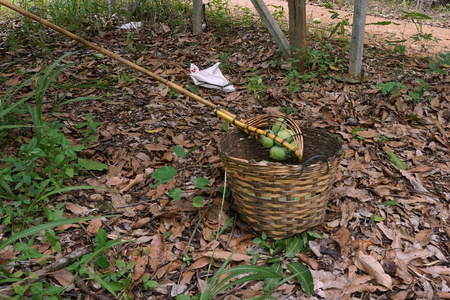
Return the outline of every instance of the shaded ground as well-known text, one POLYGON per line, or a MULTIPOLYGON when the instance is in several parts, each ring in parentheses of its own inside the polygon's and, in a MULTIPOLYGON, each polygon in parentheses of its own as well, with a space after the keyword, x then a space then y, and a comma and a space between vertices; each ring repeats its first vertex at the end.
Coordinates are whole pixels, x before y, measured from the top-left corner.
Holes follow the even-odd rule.
MULTIPOLYGON (((311 250, 294 258, 306 264, 312 272, 315 288, 313 296, 309 298, 295 281, 286 282, 273 295, 279 299, 450 299, 450 230, 449 225, 450 174, 449 147, 450 117, 450 77, 427 72, 429 61, 423 58, 392 54, 377 47, 369 47, 365 54, 365 75, 363 83, 348 83, 337 79, 345 72, 349 46, 347 41, 330 41, 329 45, 311 40, 318 53, 331 53, 336 60, 323 59, 310 67, 316 71, 324 65, 328 71, 306 83, 299 84, 299 92, 291 92, 287 66, 281 59, 269 35, 261 28, 214 28, 200 37, 172 33, 169 24, 145 24, 146 30, 127 37, 127 32, 110 32, 91 40, 183 86, 192 85, 189 76, 190 63, 194 63, 202 69, 220 60, 224 72, 236 88, 236 92, 226 93, 197 88, 202 96, 245 118, 272 111, 288 110, 302 126, 325 129, 342 137, 345 152, 329 202, 325 223, 314 230, 326 238, 309 243, 311 250), (413 91, 420 86, 416 78, 421 78, 430 84, 420 103, 414 104, 407 90, 383 95, 375 85, 398 80, 413 91), (261 86, 252 94, 247 91, 247 85, 255 73, 262 78, 261 86), (394 152, 408 167, 401 171, 389 159, 387 152, 394 152)), ((64 37, 55 36, 46 52, 28 46, 6 53, 0 64, 0 70, 8 65, 0 95, 5 92, 5 88, 24 79, 24 70, 32 74, 40 64, 49 64, 67 51, 78 51, 64 60, 77 64, 58 78, 58 82, 72 85, 103 80, 109 89, 68 89, 72 95, 101 95, 109 100, 75 104, 64 107, 57 117, 68 123, 83 121, 87 112, 104 125, 99 128, 98 139, 82 155, 109 165, 108 172, 89 173, 75 179, 73 185, 105 186, 113 190, 76 192, 53 199, 53 204, 65 202, 65 218, 86 215, 119 215, 67 228, 62 234, 63 253, 55 255, 58 259, 81 247, 91 247, 98 228, 105 228, 109 238, 133 239, 137 241, 116 248, 109 253, 112 269, 116 258, 137 263, 131 280, 138 285, 146 273, 160 284, 158 288, 146 290, 133 284, 129 291, 134 299, 167 299, 183 293, 192 295, 204 285, 207 267, 213 254, 215 270, 234 249, 240 256, 234 258, 232 264, 251 263, 250 251, 271 256, 268 252, 253 243, 254 233, 237 218, 232 220, 214 243, 214 235, 218 228, 222 194, 217 190, 224 185, 224 170, 217 151, 217 144, 224 132, 224 124, 209 109, 109 59, 101 60, 94 58, 94 52, 64 37), (155 170, 164 166, 174 166, 178 172, 174 181, 154 187, 156 180, 151 177, 155 170), (174 154, 174 144, 187 150, 199 145, 197 150, 184 159, 174 154), (183 189, 183 200, 171 202, 167 194, 172 187, 183 189), (192 180, 200 175, 208 179, 210 190, 195 188, 192 180), (204 196, 204 208, 193 207, 192 200, 196 196, 204 196)), ((112 299, 110 295, 96 283, 89 280, 85 283, 78 281, 67 290, 66 298, 112 299)), ((257 282, 237 287, 225 295, 223 299, 244 299, 262 294, 262 282, 257 282)), ((12 135, 2 141, 1 151, 8 154, 21 145, 20 139, 12 135)), ((46 280, 61 285, 68 271, 47 274, 46 280)), ((222 218, 237 217, 230 198, 225 204, 222 218)), ((53 107, 55 89, 47 96, 46 109, 53 107)), ((38 251, 53 253, 49 244, 43 244, 38 251)), ((69 134, 76 143, 79 137, 73 128, 69 134)), ((8 248, 9 254, 14 256, 15 250, 8 248)), ((31 83, 23 93, 34 88, 31 83)))

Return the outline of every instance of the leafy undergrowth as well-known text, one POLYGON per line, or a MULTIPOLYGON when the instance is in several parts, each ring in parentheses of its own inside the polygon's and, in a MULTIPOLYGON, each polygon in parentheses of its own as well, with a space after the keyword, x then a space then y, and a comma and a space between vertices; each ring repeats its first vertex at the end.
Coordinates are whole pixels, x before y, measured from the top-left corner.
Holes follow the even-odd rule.
MULTIPOLYGON (((7 89, 20 83, 66 54, 60 65, 74 63, 61 70, 42 100, 44 114, 50 112, 60 99, 94 96, 102 99, 67 103, 48 117, 65 125, 61 130, 72 145, 78 145, 78 163, 88 164, 74 172, 65 170, 71 186, 93 186, 105 189, 71 191, 50 196, 44 211, 18 215, 2 224, 1 235, 5 238, 39 222, 91 216, 103 217, 56 228, 32 239, 22 238, 20 247, 8 246, 1 250, 0 263, 19 280, 25 273, 48 284, 21 291, 17 286, 13 292, 31 296, 51 287, 68 287, 60 294, 67 299, 84 298, 112 299, 128 296, 134 299, 168 299, 182 294, 192 296, 205 288, 205 282, 231 255, 230 266, 281 262, 279 271, 289 276, 297 266, 307 265, 314 280, 314 291, 308 296, 308 287, 292 279, 277 287, 274 298, 303 299, 418 299, 446 298, 450 292, 450 237, 449 218, 450 180, 449 141, 450 81, 446 64, 429 58, 390 54, 377 47, 368 47, 365 52, 362 83, 345 77, 349 49, 348 40, 311 40, 312 61, 303 77, 289 69, 289 63, 282 60, 267 32, 259 27, 212 29, 198 38, 186 33, 174 33, 168 24, 147 24, 141 32, 108 31, 90 40, 188 89, 244 118, 275 111, 287 112, 304 127, 323 128, 342 137, 345 151, 332 192, 323 225, 301 239, 307 252, 281 256, 273 250, 280 245, 255 234, 239 219, 232 206, 232 196, 223 202, 224 170, 216 147, 224 131, 232 127, 216 117, 210 109, 114 61, 63 37, 52 35, 44 48, 35 48, 25 40, 0 60, 1 98, 7 89), (221 68, 236 88, 235 92, 225 93, 193 86, 189 76, 190 63, 194 63, 202 69, 222 61, 221 68), (14 264, 19 253, 38 258, 14 264), (64 258, 69 259, 69 266, 47 269, 64 258)), ((1 136, 0 152, 13 158, 20 147, 31 140, 24 127, 1 136)), ((268 284, 261 280, 235 286, 221 297, 228 299, 245 299, 264 294, 268 284)), ((26 97, 35 87, 37 81, 31 80, 17 93, 16 98, 26 97)), ((11 280, 1 282, 2 292, 6 293, 11 280)), ((17 201, 3 201, 3 206, 17 207, 17 201)), ((1 218, 7 218, 13 212, 5 210, 1 218)))

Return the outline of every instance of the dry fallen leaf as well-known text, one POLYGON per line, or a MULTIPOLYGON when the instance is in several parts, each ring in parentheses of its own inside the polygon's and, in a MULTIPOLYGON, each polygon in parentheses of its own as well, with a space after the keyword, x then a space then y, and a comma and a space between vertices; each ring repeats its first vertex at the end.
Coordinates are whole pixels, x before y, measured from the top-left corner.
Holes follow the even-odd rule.
POLYGON ((88 208, 86 207, 84 207, 74 203, 66 202, 65 207, 66 205, 66 208, 76 215, 80 215, 82 216, 86 215, 90 212, 88 208))
MULTIPOLYGON (((70 285, 72 281, 74 276, 73 274, 64 269, 61 269, 54 272, 52 272, 52 276, 57 280, 60 285, 65 287, 69 287, 69 283, 70 285)), ((69 288, 68 290, 70 291, 71 289, 69 288)))
POLYGON ((148 256, 144 255, 144 256, 133 257, 133 259, 132 259, 135 263, 134 269, 133 270, 132 277, 133 281, 137 281, 138 280, 144 275, 148 262, 148 256))
POLYGON ((164 242, 164 237, 160 234, 158 234, 153 237, 151 244, 146 248, 148 248, 150 252, 149 257, 149 264, 152 269, 152 270, 156 271, 159 267, 165 264, 166 260, 166 254, 165 256, 166 248, 164 242))
POLYGON ((144 180, 145 178, 145 174, 138 174, 134 179, 129 182, 127 186, 120 190, 120 193, 123 193, 128 191, 134 186, 138 184, 144 180))
POLYGON ((353 260, 356 266, 368 274, 380 284, 390 289, 392 288, 392 279, 389 275, 384 272, 383 268, 379 262, 375 260, 375 258, 370 255, 365 254, 360 251, 358 251, 355 256, 353 260))
POLYGON ((134 229, 137 229, 142 227, 149 223, 152 219, 153 218, 147 217, 140 219, 134 223, 135 224, 131 227, 134 229))
POLYGON ((231 261, 243 261, 250 262, 252 258, 252 256, 238 253, 234 253, 232 256, 232 252, 228 251, 225 251, 217 249, 214 251, 209 251, 198 253, 198 254, 194 256, 194 261, 195 260, 201 257, 214 257, 214 259, 218 259, 225 260, 229 258, 231 255, 231 261))
POLYGON ((88 234, 88 235, 93 236, 97 235, 97 233, 99 229, 102 225, 102 221, 101 218, 97 218, 92 220, 91 220, 88 225, 86 230, 88 234))

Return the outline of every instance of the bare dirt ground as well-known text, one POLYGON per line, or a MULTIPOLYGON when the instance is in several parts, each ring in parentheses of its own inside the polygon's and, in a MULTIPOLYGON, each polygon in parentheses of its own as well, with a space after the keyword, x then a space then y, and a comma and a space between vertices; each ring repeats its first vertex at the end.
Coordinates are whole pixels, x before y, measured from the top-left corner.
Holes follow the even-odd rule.
MULTIPOLYGON (((391 21, 391 25, 370 25, 366 26, 366 43, 372 44, 376 44, 382 41, 399 41, 404 40, 408 50, 413 51, 423 51, 422 46, 423 42, 416 43, 410 38, 419 32, 414 23, 407 20, 389 19, 367 15, 366 24, 382 22, 383 21, 391 21)), ((433 41, 426 41, 427 45, 426 53, 431 54, 446 51, 450 51, 450 28, 445 28, 428 25, 422 25, 422 30, 424 34, 432 34, 433 41)), ((312 21, 315 18, 320 18, 322 22, 320 25, 314 24, 310 26, 321 27, 341 21, 331 19, 330 9, 324 7, 313 5, 307 5, 307 13, 308 21, 312 21)), ((288 10, 288 2, 284 0, 270 0, 265 2, 271 11, 275 10, 274 6, 282 6, 287 16, 288 10)), ((251 8, 256 11, 253 6, 251 0, 230 0, 232 6, 239 6, 251 8)), ((332 10, 339 13, 341 18, 348 18, 351 24, 353 16, 351 12, 340 10, 332 10)), ((351 31, 351 26, 348 26, 348 30, 351 31)))

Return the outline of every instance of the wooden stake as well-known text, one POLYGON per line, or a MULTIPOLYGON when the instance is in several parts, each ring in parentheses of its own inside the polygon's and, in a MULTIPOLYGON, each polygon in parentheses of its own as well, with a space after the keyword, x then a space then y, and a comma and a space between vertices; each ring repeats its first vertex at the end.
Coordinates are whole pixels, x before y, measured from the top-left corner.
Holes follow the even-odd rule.
POLYGON ((194 0, 193 3, 193 34, 196 35, 200 34, 202 31, 202 26, 203 10, 202 5, 203 7, 203 1, 201 0, 194 0))
POLYGON ((292 53, 292 57, 295 61, 293 66, 301 73, 305 72, 307 57, 307 33, 306 10, 306 0, 288 0, 289 16, 289 33, 291 49, 292 53))
POLYGON ((271 35, 274 39, 285 58, 291 58, 291 51, 289 42, 284 35, 281 29, 273 16, 270 12, 263 0, 251 0, 261 19, 265 24, 271 35))
POLYGON ((366 15, 368 0, 354 0, 354 11, 352 31, 351 46, 350 52, 349 75, 356 77, 360 76, 361 72, 363 52, 366 15))

